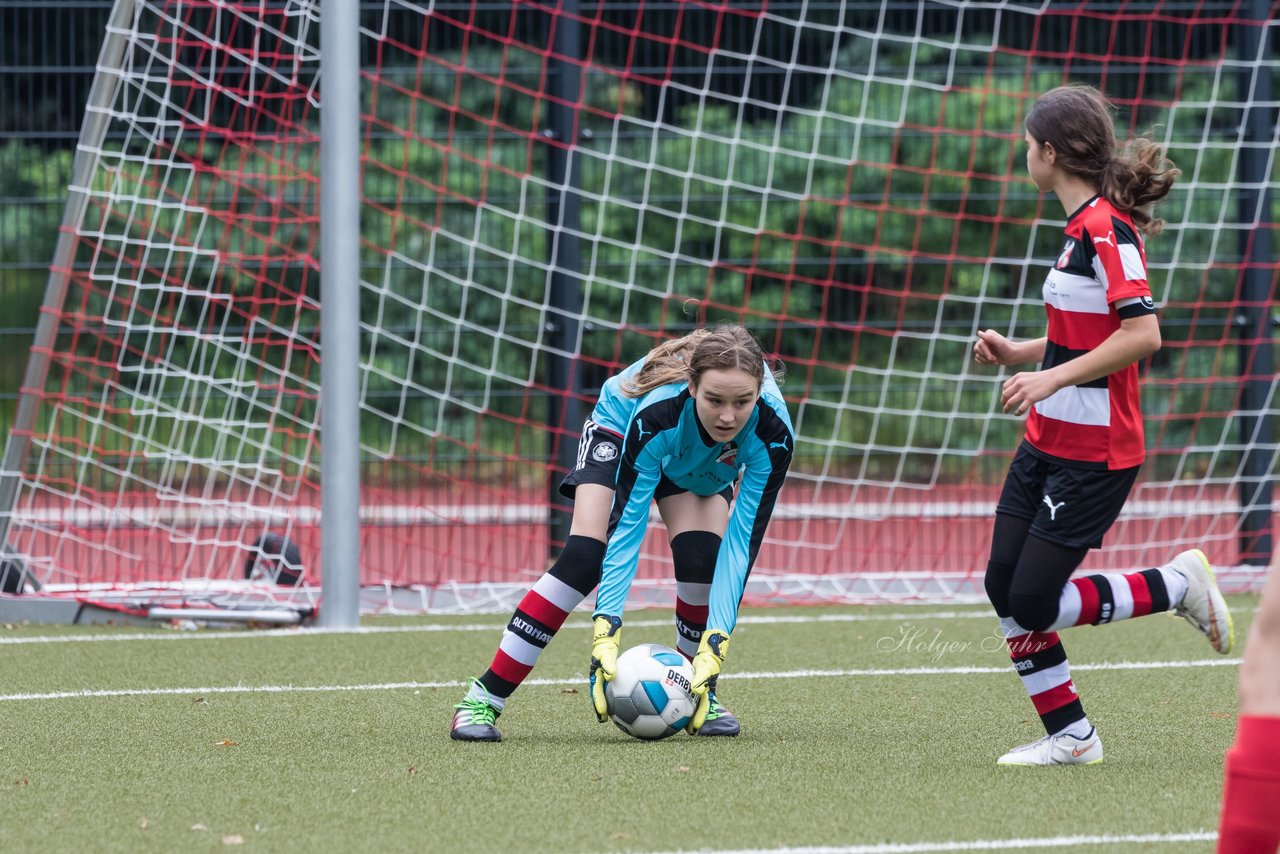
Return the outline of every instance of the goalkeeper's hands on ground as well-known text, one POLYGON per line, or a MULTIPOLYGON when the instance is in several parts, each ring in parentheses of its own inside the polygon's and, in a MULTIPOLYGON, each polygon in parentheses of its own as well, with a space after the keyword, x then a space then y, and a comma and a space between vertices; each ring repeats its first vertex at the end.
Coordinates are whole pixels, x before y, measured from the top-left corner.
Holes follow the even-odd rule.
POLYGON ((593 637, 589 680, 591 700, 598 719, 601 723, 609 719, 605 690, 606 683, 615 677, 620 640, 621 618, 614 616, 596 615, 593 621, 593 637))
POLYGON ((715 688, 716 681, 728 651, 729 633, 719 629, 707 629, 703 634, 696 654, 693 660, 693 677, 691 691, 697 699, 697 707, 686 728, 689 734, 696 734, 705 721, 710 707, 710 694, 715 688))

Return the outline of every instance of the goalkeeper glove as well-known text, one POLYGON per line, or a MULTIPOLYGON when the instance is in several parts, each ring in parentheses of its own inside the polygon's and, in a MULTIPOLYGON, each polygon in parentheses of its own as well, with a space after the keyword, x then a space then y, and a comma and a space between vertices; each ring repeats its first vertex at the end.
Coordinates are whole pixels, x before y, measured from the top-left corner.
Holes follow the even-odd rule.
POLYGON ((697 697, 697 707, 686 728, 689 734, 696 734, 705 721, 710 707, 710 694, 714 691, 716 682, 728 650, 729 634, 723 630, 713 629, 704 632, 692 663, 694 674, 692 682, 691 693, 697 697))
POLYGON ((591 700, 599 722, 607 721, 609 717, 605 692, 605 683, 615 678, 620 639, 621 617, 598 615, 593 619, 593 638, 589 681, 591 700))

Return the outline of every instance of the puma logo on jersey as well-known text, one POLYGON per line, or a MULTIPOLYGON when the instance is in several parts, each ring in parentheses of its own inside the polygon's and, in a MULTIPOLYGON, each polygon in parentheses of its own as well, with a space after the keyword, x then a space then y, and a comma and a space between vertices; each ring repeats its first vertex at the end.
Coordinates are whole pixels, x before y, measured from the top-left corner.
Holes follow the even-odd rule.
POLYGON ((780 442, 770 442, 768 446, 770 450, 776 449, 789 450, 788 445, 788 439, 784 437, 784 440, 780 442))
POLYGON ((1049 509, 1051 518, 1052 521, 1056 521, 1056 512, 1064 506, 1066 502, 1060 502, 1055 505, 1049 496, 1045 494, 1043 501, 1049 509))
POLYGON ((1091 241, 1095 244, 1105 244, 1116 248, 1114 241, 1113 243, 1114 232, 1109 230, 1106 237, 1093 237, 1091 241))
POLYGON ((635 423, 637 428, 637 438, 642 441, 646 435, 652 435, 653 431, 647 431, 643 428, 642 419, 637 418, 635 423))

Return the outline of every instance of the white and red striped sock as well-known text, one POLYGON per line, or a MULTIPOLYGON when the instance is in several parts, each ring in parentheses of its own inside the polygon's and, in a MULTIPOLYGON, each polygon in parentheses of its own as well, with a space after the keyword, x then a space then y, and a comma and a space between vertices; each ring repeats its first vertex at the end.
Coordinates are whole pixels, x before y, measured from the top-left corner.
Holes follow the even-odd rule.
POLYGON ((544 574, 521 600, 503 633, 499 647, 488 670, 511 687, 503 693, 504 685, 490 692, 499 696, 507 696, 528 676, 545 647, 559 630, 568 616, 584 599, 585 595, 550 574, 544 574))
POLYGON ((557 561, 522 598, 507 625, 491 665, 479 680, 494 700, 509 697, 533 669, 539 656, 570 614, 599 583, 605 543, 589 537, 571 535, 557 561))
POLYGON ((1023 628, 1010 618, 1002 618, 1001 629, 1009 648, 1011 660, 1048 734, 1055 735, 1064 732, 1088 731, 1088 721, 1071 678, 1069 664, 1058 634, 1054 631, 1032 632, 1023 628))

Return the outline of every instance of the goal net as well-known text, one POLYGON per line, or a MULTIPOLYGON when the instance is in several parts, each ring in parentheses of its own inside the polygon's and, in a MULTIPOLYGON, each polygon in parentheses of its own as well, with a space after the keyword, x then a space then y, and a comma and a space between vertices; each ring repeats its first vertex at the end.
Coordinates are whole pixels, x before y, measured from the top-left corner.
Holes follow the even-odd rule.
MULTIPOLYGON (((661 340, 715 320, 743 321, 787 366, 784 390, 798 433, 794 466, 746 594, 753 603, 980 598, 992 513, 1022 422, 999 411, 1002 371, 974 366, 970 350, 979 328, 1023 338, 1043 335, 1042 280, 1061 247, 1064 212, 1026 179, 1021 122, 1034 96, 1065 81, 1096 84, 1114 103, 1119 134, 1154 137, 1183 172, 1147 254, 1165 345, 1143 368, 1149 461, 1104 549, 1090 553, 1086 569, 1146 568, 1195 545, 1244 584, 1269 541, 1277 454, 1274 337, 1275 254, 1250 262, 1276 231, 1277 178, 1274 100, 1276 21, 1249 20, 1239 2, 1035 4, 930 2, 362 3, 362 203, 360 300, 361 574, 365 610, 502 610, 548 565, 568 512, 550 499, 602 380, 661 340)), ((30 417, 10 436, 0 494, 9 586, 101 601, 291 603, 314 608, 319 562, 319 192, 319 0, 121 0, 109 29, 79 148, 67 219, 23 402, 30 417), (252 575, 251 546, 266 536, 279 547, 265 563, 298 571, 252 575)), ((670 596, 666 539, 655 533, 643 548, 640 595, 670 596)))

